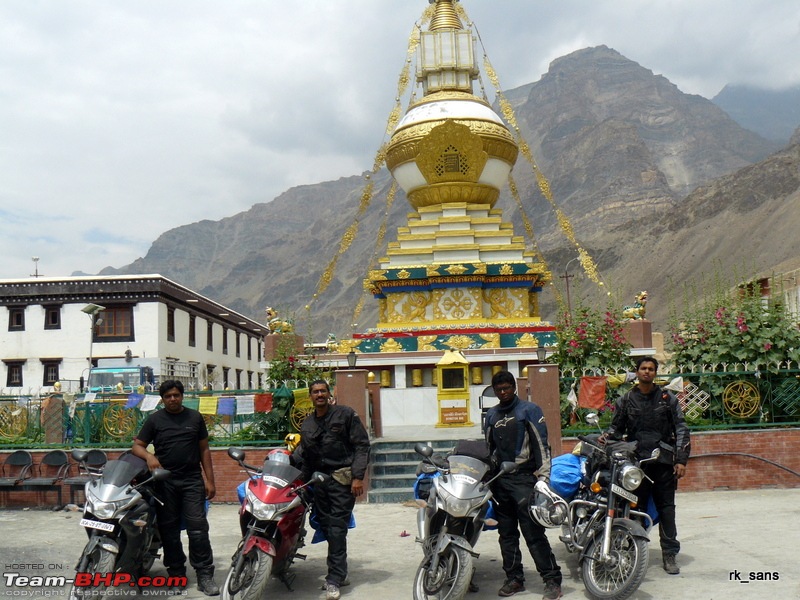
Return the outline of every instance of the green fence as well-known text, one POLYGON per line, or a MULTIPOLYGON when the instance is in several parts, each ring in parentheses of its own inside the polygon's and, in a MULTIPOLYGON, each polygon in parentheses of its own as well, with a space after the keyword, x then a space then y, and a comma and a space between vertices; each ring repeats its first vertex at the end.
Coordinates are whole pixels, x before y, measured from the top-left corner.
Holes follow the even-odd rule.
MULTIPOLYGON (((783 363, 760 368, 755 365, 691 365, 673 368, 666 372, 659 372, 657 383, 671 388, 678 398, 688 425, 694 430, 732 429, 764 427, 800 426, 800 369, 795 365, 783 363)), ((614 401, 634 384, 626 380, 625 373, 588 371, 580 374, 572 373, 561 379, 561 407, 563 432, 567 435, 585 431, 584 418, 587 412, 599 412, 602 428, 611 422, 614 401), (588 408, 585 401, 575 410, 569 396, 574 384, 575 396, 581 398, 581 386, 595 383, 600 378, 607 379, 601 407, 588 408)))

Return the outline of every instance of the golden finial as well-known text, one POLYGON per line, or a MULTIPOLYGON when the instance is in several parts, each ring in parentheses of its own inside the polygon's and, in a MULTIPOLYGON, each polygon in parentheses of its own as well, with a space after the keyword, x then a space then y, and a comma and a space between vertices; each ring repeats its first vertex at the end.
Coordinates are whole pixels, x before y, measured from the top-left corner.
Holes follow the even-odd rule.
POLYGON ((435 14, 431 21, 429 31, 435 31, 443 29, 463 29, 463 26, 456 12, 454 5, 454 0, 436 0, 435 14))

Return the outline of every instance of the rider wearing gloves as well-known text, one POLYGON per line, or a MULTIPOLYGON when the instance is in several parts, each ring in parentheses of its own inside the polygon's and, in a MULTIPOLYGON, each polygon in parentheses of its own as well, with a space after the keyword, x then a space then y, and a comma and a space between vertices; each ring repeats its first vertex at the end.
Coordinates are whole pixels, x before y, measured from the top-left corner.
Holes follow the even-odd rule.
POLYGON ((543 526, 533 520, 528 510, 528 502, 537 480, 549 478, 550 456, 544 414, 538 405, 520 399, 516 394, 516 380, 509 371, 500 371, 492 377, 492 387, 499 401, 498 405, 489 410, 486 417, 486 440, 495 464, 511 460, 519 465, 518 472, 497 478, 491 487, 496 505, 499 539, 506 581, 497 594, 504 597, 511 596, 525 589, 522 557, 519 544, 521 531, 539 573, 545 584, 544 600, 561 598, 561 571, 552 551, 543 526))
POLYGON ((640 506, 647 506, 647 498, 652 495, 659 519, 659 532, 664 568, 668 574, 678 574, 680 570, 676 563, 676 556, 681 548, 677 536, 675 498, 677 480, 684 476, 690 453, 690 435, 677 400, 673 394, 654 383, 659 363, 653 357, 640 357, 636 362, 636 373, 639 383, 616 401, 613 420, 606 434, 609 439, 621 439, 625 434, 628 441, 638 441, 637 451, 641 459, 648 457, 657 447, 660 451, 658 460, 646 463, 643 467, 646 477, 637 491, 640 506))

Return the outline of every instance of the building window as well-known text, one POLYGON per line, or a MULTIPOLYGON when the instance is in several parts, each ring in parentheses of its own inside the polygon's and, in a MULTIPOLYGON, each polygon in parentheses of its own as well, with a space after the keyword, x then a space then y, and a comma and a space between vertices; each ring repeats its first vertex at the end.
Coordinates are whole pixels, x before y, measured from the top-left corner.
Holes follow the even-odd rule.
POLYGON ((133 328, 133 306, 125 306, 123 307, 107 307, 102 313, 98 314, 96 318, 95 341, 134 341, 133 328))
POLYGON ((60 320, 61 306, 45 306, 45 315, 44 330, 52 330, 61 329, 61 322, 60 320))
POLYGON ((222 330, 222 350, 223 354, 228 354, 228 332, 227 328, 223 327, 222 330))
POLYGON ((253 389, 253 371, 247 371, 247 389, 253 389))
POLYGON ((171 342, 175 342, 175 309, 172 307, 167 307, 167 340, 171 342))
POLYGON ((22 387, 23 383, 23 366, 25 361, 6 361, 7 371, 7 380, 6 387, 22 387))
POLYGON ((230 386, 229 377, 230 368, 228 367, 223 367, 223 388, 228 390, 230 386))
POLYGON ((247 358, 248 360, 252 360, 252 340, 249 335, 246 337, 247 345, 247 358))
POLYGON ((190 347, 196 347, 196 319, 195 315, 189 315, 189 322, 188 343, 190 347))
POLYGON ((213 324, 211 321, 207 321, 207 351, 213 351, 213 324))
POLYGON ((241 384, 243 370, 239 369, 236 369, 236 384, 235 389, 239 390, 243 388, 241 384))
POLYGON ((43 370, 44 372, 42 385, 47 386, 52 386, 60 379, 59 374, 59 370, 61 359, 46 360, 42 359, 43 370))
POLYGON ((257 375, 257 380, 258 384, 257 385, 257 389, 261 389, 263 388, 262 384, 263 380, 262 379, 263 375, 260 371, 257 375))
POLYGON ((241 334, 238 332, 234 332, 235 338, 235 353, 237 358, 241 356, 241 334))
POLYGON ((9 307, 9 318, 8 331, 24 331, 25 327, 25 307, 9 307))

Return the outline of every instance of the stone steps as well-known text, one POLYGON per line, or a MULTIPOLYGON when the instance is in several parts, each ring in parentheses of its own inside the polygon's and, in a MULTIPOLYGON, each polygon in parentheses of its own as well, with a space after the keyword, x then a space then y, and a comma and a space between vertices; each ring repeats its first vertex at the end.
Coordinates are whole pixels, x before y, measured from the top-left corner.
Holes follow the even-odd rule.
MULTIPOLYGON (((413 500, 413 486, 416 480, 416 469, 422 459, 414 450, 414 445, 421 440, 373 442, 370 463, 370 488, 367 499, 368 503, 395 503, 413 500)), ((452 450, 458 440, 448 440, 428 441, 422 441, 431 445, 436 453, 446 454, 452 450)))

